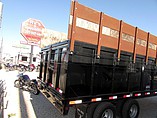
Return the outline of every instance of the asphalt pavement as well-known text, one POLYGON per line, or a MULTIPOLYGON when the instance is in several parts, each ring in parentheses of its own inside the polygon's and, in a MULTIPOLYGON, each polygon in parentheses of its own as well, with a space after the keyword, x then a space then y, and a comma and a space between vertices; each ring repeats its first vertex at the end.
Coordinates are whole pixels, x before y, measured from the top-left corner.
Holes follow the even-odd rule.
MULTIPOLYGON (((24 91, 14 87, 14 80, 18 78, 16 77, 19 71, 11 71, 7 72, 4 70, 0 70, 0 80, 5 80, 6 85, 5 83, 6 88, 5 93, 6 93, 6 97, 4 97, 4 118, 74 118, 74 114, 75 110, 72 108, 70 108, 69 114, 65 116, 62 116, 55 108, 41 93, 38 95, 34 95, 28 92, 29 91, 24 91)), ((140 99, 138 100, 140 105, 140 113, 139 118, 157 118, 157 96, 153 97, 151 97, 140 99)), ((37 75, 38 77, 38 72, 26 72, 26 74, 28 74, 31 79, 36 79, 37 75)))

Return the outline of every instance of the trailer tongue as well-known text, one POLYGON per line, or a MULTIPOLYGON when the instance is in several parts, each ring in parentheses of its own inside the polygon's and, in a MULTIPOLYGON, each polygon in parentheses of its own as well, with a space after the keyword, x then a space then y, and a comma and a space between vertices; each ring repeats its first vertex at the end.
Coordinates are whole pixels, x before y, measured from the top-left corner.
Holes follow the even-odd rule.
POLYGON ((139 27, 134 27, 124 22, 111 17, 101 12, 96 11, 92 9, 82 5, 75 1, 72 1, 71 5, 70 18, 68 33, 68 40, 50 45, 41 50, 41 58, 39 78, 39 88, 49 101, 51 101, 56 108, 64 115, 68 114, 69 108, 74 106, 76 109, 76 113, 75 117, 82 118, 115 118, 117 115, 124 118, 137 118, 139 113, 139 103, 134 99, 153 96, 157 95, 157 49, 156 51, 157 43, 157 37, 138 28, 139 27))

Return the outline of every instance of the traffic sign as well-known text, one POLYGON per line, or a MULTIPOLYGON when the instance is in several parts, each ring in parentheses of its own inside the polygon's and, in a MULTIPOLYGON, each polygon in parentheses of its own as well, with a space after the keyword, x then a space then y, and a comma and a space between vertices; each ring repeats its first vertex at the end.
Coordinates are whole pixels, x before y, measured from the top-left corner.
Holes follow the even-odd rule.
POLYGON ((20 32, 23 37, 28 41, 33 42, 39 42, 41 40, 42 36, 42 29, 44 29, 45 28, 41 21, 34 19, 30 18, 28 19, 22 23, 21 28, 21 32, 20 32))

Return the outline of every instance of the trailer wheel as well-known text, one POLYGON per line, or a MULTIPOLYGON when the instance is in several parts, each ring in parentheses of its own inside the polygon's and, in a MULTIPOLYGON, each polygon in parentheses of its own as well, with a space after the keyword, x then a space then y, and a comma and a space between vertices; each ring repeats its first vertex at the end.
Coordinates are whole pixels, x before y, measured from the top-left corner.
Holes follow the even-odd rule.
POLYGON ((89 105, 87 109, 87 118, 93 118, 93 115, 95 110, 99 103, 93 103, 89 105))
POLYGON ((137 101, 132 99, 128 99, 130 100, 126 101, 124 105, 122 110, 122 114, 123 118, 138 118, 140 107, 139 109, 139 105, 137 101))
POLYGON ((115 106, 111 103, 107 102, 102 102, 104 103, 100 103, 97 107, 94 113, 93 118, 116 118, 116 110, 115 106))
POLYGON ((117 116, 121 118, 122 116, 122 112, 123 106, 126 101, 125 99, 123 100, 118 100, 116 104, 116 112, 117 116))

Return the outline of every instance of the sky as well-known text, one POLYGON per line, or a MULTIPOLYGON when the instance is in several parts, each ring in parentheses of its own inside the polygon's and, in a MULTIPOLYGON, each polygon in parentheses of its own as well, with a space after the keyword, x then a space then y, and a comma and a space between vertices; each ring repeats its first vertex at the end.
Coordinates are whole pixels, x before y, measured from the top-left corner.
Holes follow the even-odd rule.
MULTIPOLYGON (((39 20, 44 24, 45 28, 61 32, 67 33, 68 29, 69 16, 70 10, 70 6, 71 0, 1 0, 4 6, 3 9, 2 21, 1 25, 0 34, 0 38, 4 37, 3 38, 3 42, 9 44, 7 45, 12 45, 12 43, 19 42, 24 39, 20 33, 21 23, 30 18, 38 19, 39 20)), ((102 11, 104 13, 117 19, 122 20, 127 23, 138 27, 143 30, 157 36, 157 0, 76 0, 80 3, 84 5, 94 9, 98 11, 102 11)))

